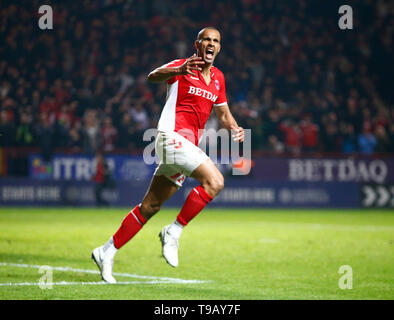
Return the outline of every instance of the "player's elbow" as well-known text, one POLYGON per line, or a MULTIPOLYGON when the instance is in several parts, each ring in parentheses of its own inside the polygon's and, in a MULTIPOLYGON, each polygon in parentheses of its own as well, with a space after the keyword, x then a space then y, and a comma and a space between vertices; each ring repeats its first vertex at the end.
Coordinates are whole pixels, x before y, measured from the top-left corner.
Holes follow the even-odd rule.
POLYGON ((147 79, 149 81, 152 83, 158 82, 154 80, 156 79, 155 78, 154 71, 152 71, 152 72, 148 74, 147 79))
POLYGON ((149 74, 147 78, 151 83, 158 83, 163 81, 162 77, 158 71, 158 69, 156 69, 149 73, 149 74))

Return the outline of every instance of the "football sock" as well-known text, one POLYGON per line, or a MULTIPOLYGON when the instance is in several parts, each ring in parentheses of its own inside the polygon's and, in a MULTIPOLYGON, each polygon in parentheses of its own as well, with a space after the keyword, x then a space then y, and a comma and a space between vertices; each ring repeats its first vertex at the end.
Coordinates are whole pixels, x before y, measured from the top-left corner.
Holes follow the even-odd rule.
POLYGON ((201 185, 200 185, 192 189, 185 202, 183 207, 177 217, 177 222, 183 226, 186 226, 190 220, 192 220, 209 202, 213 199, 204 189, 201 185))
POLYGON ((176 219, 169 227, 167 231, 171 236, 177 239, 179 239, 181 235, 183 229, 183 225, 181 225, 176 219))
POLYGON ((140 205, 137 205, 134 209, 129 212, 124 219, 120 227, 117 231, 113 236, 113 240, 115 248, 119 249, 131 239, 142 228, 146 221, 143 217, 140 212, 140 205))
POLYGON ((106 258, 113 259, 115 255, 118 250, 114 245, 113 238, 112 236, 107 242, 107 243, 104 244, 103 249, 104 253, 106 257, 106 258))

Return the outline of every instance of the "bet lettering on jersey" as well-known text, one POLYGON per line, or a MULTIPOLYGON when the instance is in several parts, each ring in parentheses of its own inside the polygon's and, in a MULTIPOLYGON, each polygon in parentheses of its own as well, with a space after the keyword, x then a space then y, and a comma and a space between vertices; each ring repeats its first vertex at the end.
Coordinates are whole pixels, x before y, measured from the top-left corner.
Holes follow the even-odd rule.
POLYGON ((190 86, 189 89, 188 93, 191 94, 205 98, 215 103, 218 97, 212 93, 208 91, 203 89, 190 86))

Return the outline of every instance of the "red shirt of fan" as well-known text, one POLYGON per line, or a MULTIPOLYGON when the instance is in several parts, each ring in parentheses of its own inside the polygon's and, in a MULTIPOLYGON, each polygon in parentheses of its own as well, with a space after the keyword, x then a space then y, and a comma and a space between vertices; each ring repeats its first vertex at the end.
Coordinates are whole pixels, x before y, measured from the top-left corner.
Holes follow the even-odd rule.
MULTIPOLYGON (((158 125, 158 130, 166 132, 171 131, 177 132, 196 145, 198 145, 201 133, 199 137, 199 129, 204 129, 206 123, 211 113, 213 107, 227 105, 224 74, 217 68, 213 66, 211 68, 211 82, 207 84, 200 71, 192 70, 197 76, 189 75, 178 75, 167 80, 167 96, 166 103, 162 111, 158 125)), ((181 66, 187 59, 178 59, 167 64, 163 67, 174 67, 181 66)))
POLYGON ((318 144, 318 133, 319 131, 318 126, 312 123, 301 123, 300 127, 302 131, 303 135, 303 146, 306 147, 316 147, 318 144))

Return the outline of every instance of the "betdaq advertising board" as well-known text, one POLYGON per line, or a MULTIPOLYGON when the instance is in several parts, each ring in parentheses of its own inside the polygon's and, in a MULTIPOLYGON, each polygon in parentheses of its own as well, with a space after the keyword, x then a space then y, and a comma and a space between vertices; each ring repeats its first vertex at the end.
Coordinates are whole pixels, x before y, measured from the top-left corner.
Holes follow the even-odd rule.
MULTIPOLYGON (((394 182, 394 158, 377 159, 371 158, 323 158, 319 159, 309 158, 257 158, 253 160, 254 165, 250 172, 247 176, 259 180, 285 182, 353 182, 382 184, 394 182)), ((68 155, 56 154, 49 163, 45 163, 39 154, 32 154, 29 158, 29 172, 31 178, 59 180, 90 181, 94 174, 96 165, 94 157, 83 155, 68 155)), ((125 181, 150 179, 157 164, 146 164, 141 156, 117 155, 105 156, 109 167, 113 174, 114 179, 125 181)), ((218 167, 224 172, 229 166, 218 163, 218 167)))
MULTIPOLYGON (((253 158, 253 168, 247 176, 231 176, 231 166, 216 164, 225 176, 225 187, 210 205, 225 207, 229 206, 282 207, 338 208, 379 207, 394 207, 394 190, 391 186, 394 182, 394 158, 381 159, 325 158, 320 159, 302 158, 293 159, 279 158, 253 158)), ((20 199, 21 203, 40 204, 79 205, 86 206, 95 205, 93 178, 96 166, 94 157, 79 155, 64 155, 56 154, 49 163, 44 163, 40 155, 30 155, 30 180, 23 181, 19 188, 16 182, 10 187, 0 189, 0 203, 16 204, 20 199)), ((115 189, 105 191, 103 195, 113 206, 128 206, 140 201, 145 193, 157 164, 146 164, 141 156, 113 155, 106 157, 116 185, 115 189)), ((197 183, 189 177, 184 185, 166 205, 177 206, 182 204, 192 185, 197 183)))
POLYGON ((319 159, 311 158, 301 158, 293 159, 277 158, 265 159, 262 158, 258 159, 254 159, 253 177, 270 181, 314 182, 351 182, 374 183, 387 183, 394 182, 394 158, 379 159, 371 158, 323 158, 319 159))

